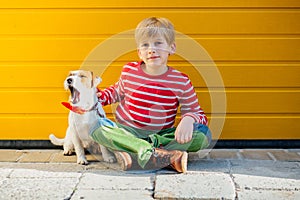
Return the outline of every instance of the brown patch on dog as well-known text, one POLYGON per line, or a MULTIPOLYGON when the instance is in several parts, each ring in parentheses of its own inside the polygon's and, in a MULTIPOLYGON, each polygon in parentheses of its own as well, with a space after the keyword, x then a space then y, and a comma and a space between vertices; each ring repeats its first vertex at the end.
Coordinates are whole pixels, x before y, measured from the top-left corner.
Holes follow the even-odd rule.
POLYGON ((76 70, 78 71, 71 71, 69 75, 70 76, 74 76, 79 77, 82 84, 88 88, 92 88, 94 85, 95 76, 94 76, 92 72, 88 71, 80 70, 76 70))

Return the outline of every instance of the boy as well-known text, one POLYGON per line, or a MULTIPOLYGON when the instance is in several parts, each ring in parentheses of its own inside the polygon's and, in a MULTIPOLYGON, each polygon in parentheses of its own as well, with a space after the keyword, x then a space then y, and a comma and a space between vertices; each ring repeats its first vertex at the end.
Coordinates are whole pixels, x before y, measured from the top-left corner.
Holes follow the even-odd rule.
POLYGON ((150 17, 139 23, 135 32, 135 37, 138 49, 138 54, 141 60, 140 62, 133 62, 126 64, 123 68, 119 81, 108 88, 98 93, 99 100, 105 105, 119 102, 116 112, 116 117, 117 123, 113 126, 104 126, 99 122, 91 132, 91 137, 97 142, 113 150, 118 161, 121 165, 123 170, 127 170, 131 168, 133 160, 137 160, 140 167, 145 168, 156 168, 171 167, 179 172, 186 172, 188 155, 186 151, 193 152, 208 147, 211 139, 211 135, 207 125, 208 123, 207 118, 199 105, 198 100, 192 85, 188 77, 184 74, 172 68, 167 65, 168 57, 176 52, 174 27, 170 21, 164 18, 150 17), (175 118, 179 105, 182 116, 177 128, 174 127, 175 118))

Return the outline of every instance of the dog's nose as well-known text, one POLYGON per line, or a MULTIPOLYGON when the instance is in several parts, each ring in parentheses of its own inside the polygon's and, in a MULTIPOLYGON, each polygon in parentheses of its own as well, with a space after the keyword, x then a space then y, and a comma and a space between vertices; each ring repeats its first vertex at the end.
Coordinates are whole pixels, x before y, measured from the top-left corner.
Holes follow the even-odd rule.
POLYGON ((73 80, 72 78, 68 78, 67 81, 68 84, 72 84, 73 80))

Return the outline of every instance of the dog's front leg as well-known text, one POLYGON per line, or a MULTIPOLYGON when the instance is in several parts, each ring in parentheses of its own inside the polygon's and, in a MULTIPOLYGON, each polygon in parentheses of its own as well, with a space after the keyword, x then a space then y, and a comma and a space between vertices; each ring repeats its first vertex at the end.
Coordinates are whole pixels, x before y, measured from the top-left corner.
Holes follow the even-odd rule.
POLYGON ((74 147, 72 139, 72 134, 73 134, 69 126, 67 129, 65 138, 63 146, 64 151, 63 152, 64 155, 72 155, 73 151, 74 151, 74 147))
POLYGON ((73 142, 75 150, 77 157, 77 163, 80 164, 84 165, 88 164, 88 162, 86 158, 84 148, 82 143, 76 132, 74 132, 72 140, 73 140, 73 142))

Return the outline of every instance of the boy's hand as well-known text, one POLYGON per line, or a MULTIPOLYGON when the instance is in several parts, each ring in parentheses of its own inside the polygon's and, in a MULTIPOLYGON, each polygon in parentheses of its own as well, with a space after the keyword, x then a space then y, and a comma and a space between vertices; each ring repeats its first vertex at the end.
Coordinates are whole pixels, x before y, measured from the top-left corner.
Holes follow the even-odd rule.
POLYGON ((104 98, 103 94, 101 90, 98 90, 98 92, 96 94, 98 98, 98 100, 103 106, 104 104, 102 103, 106 100, 104 100, 105 96, 104 98))
POLYGON ((192 117, 188 116, 185 116, 180 122, 177 127, 175 133, 175 139, 178 143, 182 144, 190 142, 192 138, 193 132, 193 125, 195 121, 192 117))
POLYGON ((99 99, 102 95, 102 92, 100 91, 99 90, 96 94, 99 99))

